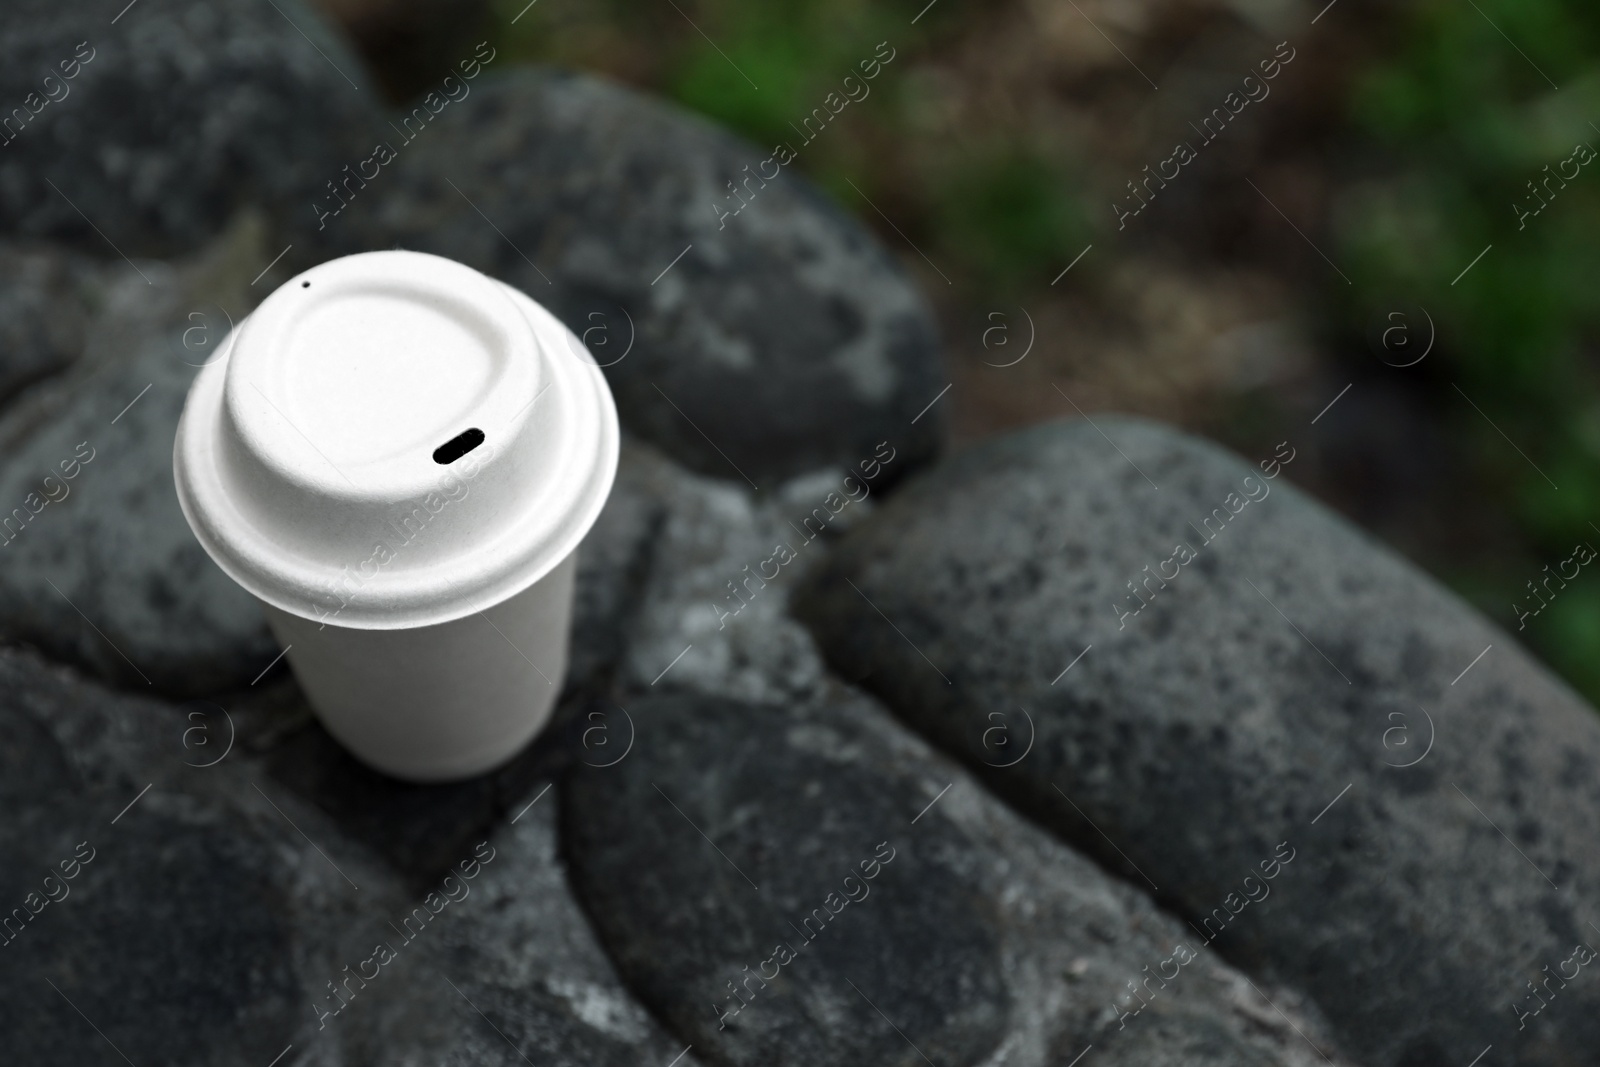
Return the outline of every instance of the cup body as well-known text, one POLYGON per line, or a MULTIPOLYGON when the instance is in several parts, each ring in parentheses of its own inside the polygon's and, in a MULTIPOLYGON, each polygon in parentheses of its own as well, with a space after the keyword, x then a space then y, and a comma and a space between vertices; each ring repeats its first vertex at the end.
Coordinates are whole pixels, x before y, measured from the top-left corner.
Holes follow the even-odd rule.
POLYGON ((438 782, 480 774, 507 762, 544 727, 556 702, 567 666, 577 551, 531 586, 482 612, 441 624, 408 629, 368 630, 317 622, 264 603, 269 625, 324 727, 358 759, 385 774, 415 782, 438 782))

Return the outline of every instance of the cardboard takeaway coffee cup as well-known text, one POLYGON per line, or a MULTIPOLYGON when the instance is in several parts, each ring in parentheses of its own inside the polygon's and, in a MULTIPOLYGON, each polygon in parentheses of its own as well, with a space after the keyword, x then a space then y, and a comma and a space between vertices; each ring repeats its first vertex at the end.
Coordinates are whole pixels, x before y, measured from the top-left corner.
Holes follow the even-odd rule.
POLYGON ((601 372, 562 323, 525 295, 452 260, 390 250, 356 255, 318 265, 281 286, 235 329, 220 356, 198 373, 178 427, 173 460, 178 498, 198 541, 223 570, 260 601, 295 674, 328 731, 364 762, 396 777, 427 782, 469 776, 507 761, 542 728, 557 697, 567 662, 576 550, 604 503, 616 472, 619 434, 614 402, 601 372))

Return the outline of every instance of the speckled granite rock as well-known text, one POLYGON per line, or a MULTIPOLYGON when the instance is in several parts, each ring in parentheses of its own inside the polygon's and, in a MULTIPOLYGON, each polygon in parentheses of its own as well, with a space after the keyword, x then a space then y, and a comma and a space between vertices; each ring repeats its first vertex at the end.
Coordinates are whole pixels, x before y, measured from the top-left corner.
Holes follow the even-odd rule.
MULTIPOLYGON (((572 894, 559 852, 556 829, 558 796, 541 783, 509 810, 515 825, 501 825, 486 841, 495 858, 483 867, 456 917, 436 931, 429 927, 423 953, 363 1015, 351 1008, 352 1034, 344 1044, 346 1062, 394 1063, 398 1067, 510 1067, 514 1064, 631 1067, 640 1063, 667 1065, 686 1050, 655 1021, 621 983, 572 894)), ((705 1061, 692 1051, 677 1060, 679 1067, 695 1067, 705 1061)), ((380 924, 372 924, 375 937, 385 936, 380 924)))
POLYGON ((1141 886, 1148 882, 1233 962, 1260 977, 1303 989, 1332 1022, 1342 1046, 1373 1065, 1467 1064, 1493 1043, 1493 1056, 1531 1065, 1585 1062, 1600 1043, 1600 984, 1575 976, 1600 936, 1593 901, 1600 874, 1593 834, 1600 817, 1600 719, 1504 635, 1426 577, 1287 485, 1294 441, 1249 465, 1216 447, 1144 421, 1110 418, 1045 425, 971 450, 905 490, 841 545, 796 601, 837 669, 861 681, 1030 815, 1141 886), (1298 856, 1267 886, 1260 870, 1285 840, 1298 856), (984 731, 999 722, 1017 740, 1013 760, 984 731))
MULTIPOLYGON (((615 1065, 669 1061, 682 1050, 623 989, 568 890, 555 842, 557 796, 535 775, 524 794, 503 797, 494 822, 462 841, 448 868, 420 889, 375 848, 369 828, 331 820, 270 774, 264 763, 282 746, 284 721, 313 730, 281 692, 222 707, 201 702, 180 707, 105 691, 31 655, 3 651, 0 662, 0 900, 38 913, 0 948, 0 1024, 16 1062, 96 1063, 123 1053, 133 1062, 260 1067, 277 1056, 296 1067, 333 1067, 353 1063, 482 1065, 524 1062, 615 1065), (91 851, 66 882, 51 870, 91 851), (27 894, 54 893, 60 901, 39 905, 27 894)), ((373 819, 415 819, 407 788, 446 808, 461 799, 420 787, 368 788, 367 801, 373 819)))
MULTIPOLYGON (((825 554, 828 532, 806 544, 795 529, 838 472, 793 480, 759 504, 735 486, 695 476, 660 460, 640 472, 666 508, 650 572, 611 695, 635 730, 627 756, 569 770, 565 814, 567 848, 580 897, 629 986, 709 1063, 746 1063, 758 1051, 775 1063, 923 1061, 840 976, 848 977, 933 1061, 1065 1065, 1092 1043, 1094 1057, 1118 1063, 1324 1063, 1252 985, 1147 898, 1021 819, 869 701, 828 676, 805 632, 785 611, 794 576, 825 554), (719 1029, 733 1002, 726 984, 756 973, 812 906, 828 907, 824 882, 867 859, 884 840, 917 870, 896 885, 891 861, 875 893, 839 915, 840 945, 800 950, 775 983, 719 1029), (765 587, 750 582, 737 615, 726 583, 772 554, 775 541, 792 545, 797 555, 765 587), (1197 954, 1144 1008, 1128 984, 1172 961, 1180 943, 1197 954), (716 849, 748 874, 755 890, 716 849)), ((1336 1062, 1339 1054, 1293 990, 1257 981, 1263 992, 1336 1062)), ((870 500, 845 506, 834 523, 869 521, 870 500)))
POLYGON ((51 245, 36 245, 5 242, 0 243, 0 405, 28 384, 64 370, 82 351, 86 322, 103 299, 109 267, 86 256, 51 245))
POLYGON ((0 418, 0 558, 0 631, 125 685, 189 694, 247 685, 277 654, 258 604, 221 572, 199 547, 179 509, 171 473, 172 440, 190 382, 199 365, 216 356, 229 328, 263 295, 248 285, 260 262, 260 228, 246 223, 209 247, 198 257, 176 265, 145 263, 149 284, 131 268, 112 269, 104 310, 87 326, 84 352, 71 371, 37 388, 0 418))
POLYGON ((0 232, 65 240, 100 257, 167 255, 189 250, 219 233, 238 208, 255 203, 278 215, 301 209, 382 126, 380 106, 357 61, 319 15, 299 0, 164 0, 160 2, 59 4, 48 0, 12 0, 0 25, 0 104, 5 118, 0 155, 0 232))
POLYGON ((323 911, 319 897, 339 879, 285 823, 264 818, 237 790, 230 800, 214 795, 215 781, 182 766, 184 713, 140 698, 114 696, 26 656, 0 652, 0 720, 7 756, 23 773, 0 779, 4 829, 0 831, 0 898, 13 921, 38 910, 26 923, 11 922, 0 958, 0 1027, 7 1035, 7 1057, 17 1062, 93 1063, 123 1055, 136 1062, 246 1066, 265 1062, 288 1042, 303 1010, 296 980, 297 924, 337 916, 337 907, 323 911), (177 788, 186 771, 194 789, 177 788))
POLYGON ((790 167, 764 186, 740 215, 723 218, 718 211, 731 183, 769 154, 679 110, 591 77, 534 70, 501 72, 491 67, 421 128, 389 139, 397 157, 347 197, 349 204, 324 220, 306 207, 307 242, 319 233, 329 253, 401 246, 457 259, 524 289, 571 325, 605 369, 626 426, 696 469, 761 485, 826 465, 852 463, 890 435, 900 439, 905 471, 929 458, 937 444, 939 412, 910 423, 942 388, 932 314, 902 271, 865 229, 828 202, 790 167))
POLYGON ((650 493, 645 481, 649 460, 643 459, 639 447, 623 442, 616 479, 605 506, 579 549, 569 663, 564 693, 604 689, 623 652, 625 631, 652 561, 655 538, 664 514, 664 504, 650 493))
POLYGON ((967 873, 972 847, 943 816, 929 817, 913 835, 906 828, 922 798, 914 775, 891 779, 843 773, 832 751, 849 748, 834 722, 789 726, 783 711, 692 697, 656 699, 632 709, 642 732, 634 754, 616 767, 576 774, 569 796, 568 845, 581 893, 622 972, 648 1004, 717 1062, 790 1064, 911 1063, 922 1053, 937 1062, 979 1062, 999 1044, 1008 1013, 999 952, 996 910, 967 873), (908 1037, 874 1017, 877 1009, 908 1037))

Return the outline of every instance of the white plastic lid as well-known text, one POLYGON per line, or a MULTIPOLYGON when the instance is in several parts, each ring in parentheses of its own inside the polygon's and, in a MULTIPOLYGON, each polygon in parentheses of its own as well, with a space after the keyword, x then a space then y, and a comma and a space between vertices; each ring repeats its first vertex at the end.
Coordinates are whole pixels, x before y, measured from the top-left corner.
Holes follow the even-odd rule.
POLYGON ((200 543, 225 572, 258 598, 294 615, 360 629, 396 629, 446 622, 493 606, 537 581, 575 549, 605 503, 616 470, 619 433, 614 401, 601 372, 566 326, 524 294, 452 260, 413 252, 387 251, 355 255, 321 264, 281 286, 236 328, 220 356, 202 370, 192 385, 177 432, 173 462, 179 502, 200 543))

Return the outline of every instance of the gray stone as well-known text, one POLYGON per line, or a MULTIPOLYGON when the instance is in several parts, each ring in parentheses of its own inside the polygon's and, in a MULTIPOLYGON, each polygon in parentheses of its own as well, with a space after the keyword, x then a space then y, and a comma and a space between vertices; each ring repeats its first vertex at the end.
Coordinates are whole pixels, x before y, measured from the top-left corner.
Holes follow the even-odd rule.
POLYGON ((1600 940, 1591 901, 1600 879, 1593 834, 1600 810, 1600 728, 1593 711, 1468 606, 1287 484, 1294 441, 1272 449, 1254 468, 1216 447, 1144 421, 1109 417, 1041 426, 973 449, 906 488, 844 542, 795 599, 833 666, 883 697, 899 716, 960 756, 998 793, 1138 886, 1148 883, 1223 955, 1257 978, 1304 990, 1349 1053, 1373 1065, 1468 1064, 1492 1043, 1495 1055, 1532 1065, 1586 1061, 1600 1042, 1600 983, 1583 971, 1542 982, 1600 940), (1285 841, 1295 856, 1268 886, 1260 876, 1285 841), (1010 750, 984 731, 1000 723, 1010 731, 1010 750))
POLYGON ((24 245, 0 242, 0 404, 6 401, 22 388, 67 368, 82 351, 86 321, 102 297, 106 268, 90 258, 51 245, 24 245))
POLYGON ((788 168, 758 191, 741 215, 719 217, 728 185, 771 154, 669 106, 587 76, 536 70, 499 74, 490 69, 416 132, 389 139, 397 156, 363 187, 352 186, 348 205, 323 221, 306 213, 307 242, 319 233, 329 254, 397 246, 449 256, 511 283, 546 305, 584 337, 590 351, 573 354, 604 365, 627 427, 696 469, 760 485, 829 464, 851 465, 888 437, 900 443, 905 471, 930 457, 938 441, 938 411, 911 423, 942 387, 933 317, 905 274, 867 232, 788 168))
POLYGON ((904 828, 920 800, 916 778, 854 775, 826 754, 844 721, 789 731, 783 711, 689 696, 635 703, 632 712, 642 732, 634 755, 614 768, 573 774, 566 838, 579 889, 622 972, 648 1005, 716 1062, 793 1064, 916 1063, 918 1049, 937 1062, 977 1062, 998 1044, 1007 1016, 994 909, 964 870, 972 848, 943 817, 929 818, 913 835, 904 828), (874 1006, 909 1036, 904 1040, 875 1015, 874 1006))
MULTIPOLYGON (((1114 1063, 1321 1063, 1313 1048, 1280 1021, 1236 972, 1198 950, 1173 982, 1151 984, 1147 1006, 1126 989, 1195 938, 1143 898, 1011 814, 963 774, 896 734, 881 708, 839 688, 831 699, 797 710, 684 693, 633 701, 639 732, 634 753, 611 769, 574 768, 565 792, 566 845, 577 888, 626 982, 710 1063, 830 1063, 1067 1062, 1091 1045, 1114 1063)), ((1322 1036, 1290 997, 1273 994, 1307 1033, 1322 1036)))
MULTIPOLYGON (((4 994, 8 1051, 20 1062, 101 1062, 107 1039, 135 1062, 248 1065, 259 1062, 258 1053, 292 1030, 299 1006, 291 952, 291 928, 283 874, 269 838, 261 837, 240 814, 223 809, 198 815, 164 811, 156 803, 112 828, 106 823, 116 810, 107 796, 97 819, 79 831, 96 852, 71 893, 57 905, 57 922, 17 940, 9 949, 8 970, 14 981, 4 994)), ((19 874, 30 875, 49 862, 74 855, 64 847, 39 853, 19 874)))
MULTIPOLYGON (((494 825, 510 801, 501 785, 502 775, 483 775, 460 782, 420 785, 398 781, 374 771, 353 757, 319 725, 310 720, 310 706, 305 705, 304 728, 284 740, 263 757, 266 769, 273 778, 316 806, 346 834, 379 854, 403 876, 413 890, 431 888, 494 825)), ((536 765, 547 762, 524 753, 523 760, 536 765)), ((286 683, 294 698, 303 701, 296 686, 286 683)))
POLYGON ((663 507, 651 544, 652 561, 625 633, 625 651, 613 675, 612 692, 618 698, 660 685, 694 689, 759 704, 790 705, 811 699, 828 685, 825 669, 807 632, 786 616, 787 590, 804 570, 825 554, 834 534, 872 511, 901 458, 897 452, 876 470, 876 478, 853 482, 864 498, 850 501, 839 492, 849 471, 837 468, 800 475, 757 499, 739 484, 692 474, 653 450, 637 449, 634 483, 663 507), (837 513, 825 506, 832 493, 837 513))
MULTIPOLYGON (((352 1063, 483 1065, 523 1063, 665 1064, 682 1050, 622 987, 567 886, 556 842, 556 798, 548 778, 530 774, 524 793, 504 795, 512 814, 458 836, 459 849, 425 887, 384 860, 386 845, 371 825, 330 818, 269 774, 270 759, 284 746, 282 724, 306 721, 282 695, 255 691, 226 708, 201 702, 182 706, 107 691, 30 654, 0 650, 0 901, 17 908, 83 840, 95 850, 60 901, 45 905, 0 952, 0 1019, 17 1062, 91 1063, 117 1058, 108 1041, 135 1063, 256 1065, 283 1054, 298 1067, 339 1067, 352 1063), (393 957, 374 970, 366 965, 381 941, 393 957)), ((418 821, 411 799, 374 789, 367 794, 374 819, 418 821)))
POLYGON ((62 4, 46 0, 15 0, 0 27, 0 210, 0 232, 65 240, 102 257, 170 254, 191 249, 220 232, 239 206, 266 204, 275 215, 303 209, 382 126, 380 105, 357 60, 314 10, 298 0, 167 0, 134 4, 62 4))
POLYGON ((573 622, 568 670, 564 692, 603 689, 622 654, 625 628, 634 611, 654 554, 654 545, 664 513, 664 504, 649 491, 646 469, 650 463, 637 446, 624 443, 614 486, 598 518, 580 546, 575 584, 573 622))
MULTIPOLYGON (((515 825, 501 825, 487 840, 494 857, 467 886, 468 893, 435 930, 432 921, 416 939, 420 956, 395 970, 394 979, 362 1013, 349 1008, 350 1033, 341 1037, 347 1062, 393 1064, 397 1067, 512 1067, 529 1063, 632 1067, 641 1063, 667 1065, 685 1051, 623 986, 569 887, 556 835, 558 796, 541 781, 511 809, 515 825)), ((692 1052, 677 1061, 679 1067, 696 1067, 705 1061, 692 1052)), ((372 923, 374 939, 389 936, 380 924, 372 923)))
POLYGON ((234 805, 174 794, 167 783, 181 766, 176 758, 134 772, 133 767, 102 762, 94 748, 119 719, 129 734, 166 722, 170 752, 177 757, 183 718, 174 709, 91 689, 26 656, 0 653, 0 733, 19 774, 6 773, 0 788, 0 900, 10 921, 0 953, 0 1028, 7 1034, 7 1056, 17 1062, 103 1063, 116 1050, 137 1063, 259 1065, 263 1048, 282 1049, 295 1025, 296 1000, 290 870, 281 859, 288 827, 276 832, 234 805))
MULTIPOLYGON (((834 868, 866 857, 834 851, 844 830, 898 846, 928 829, 915 851, 938 842, 938 852, 920 853, 945 881, 911 888, 905 915, 873 912, 894 899, 886 892, 846 908, 839 932, 915 952, 940 952, 904 932, 924 930, 917 909, 966 911, 966 949, 998 957, 1004 1018, 991 1062, 1064 1065, 1093 1043, 1093 1057, 1119 1063, 1325 1063, 1249 982, 1149 900, 1010 811, 867 699, 828 676, 808 635, 787 613, 788 592, 800 570, 822 558, 833 526, 866 521, 877 496, 849 504, 813 542, 795 528, 830 481, 819 473, 798 477, 758 503, 741 490, 657 461, 639 463, 640 482, 665 505, 649 572, 611 691, 615 752, 585 751, 569 773, 567 850, 586 907, 618 959, 625 980, 708 1062, 751 1062, 725 1042, 734 1024, 765 1031, 794 1023, 800 1003, 838 1004, 842 1013, 801 1046, 834 1057, 869 1040, 855 1030, 876 1025, 890 1059, 910 1051, 837 977, 763 1023, 758 1000, 720 1032, 712 999, 729 996, 725 983, 772 956, 772 940, 804 915, 781 914, 739 877, 649 784, 655 781, 735 862, 774 870, 773 880, 748 872, 767 894, 808 880, 812 855, 834 868), (1143 1010, 1127 987, 1188 941, 1200 955, 1143 1010), (727 585, 783 541, 797 554, 764 588, 752 581, 736 614, 727 585), (679 793, 706 800, 723 821, 709 824, 679 793), (664 931, 683 928, 704 940, 678 945, 664 931), (648 960, 634 941, 663 948, 662 960, 648 960), (934 904, 920 897, 941 890, 957 899, 934 904)), ((1257 981, 1294 1025, 1332 1054, 1325 1029, 1295 990, 1257 981)), ((915 969, 886 983, 937 981, 915 969)), ((971 957, 959 968, 982 973, 989 965, 971 957)), ((896 1015, 851 971, 852 979, 892 1016, 896 1015)), ((890 994, 917 1003, 918 992, 899 989, 890 994)), ((953 1043, 982 1043, 964 1032, 953 1043)))
POLYGON ((144 264, 149 282, 129 268, 112 272, 103 312, 88 325, 83 354, 71 371, 32 391, 0 419, 0 556, 0 631, 120 683, 187 695, 247 685, 278 655, 258 604, 212 563, 194 538, 178 506, 172 475, 172 448, 178 418, 196 368, 216 355, 229 328, 264 294, 247 284, 263 262, 260 226, 243 224, 195 259, 176 265, 144 264))

